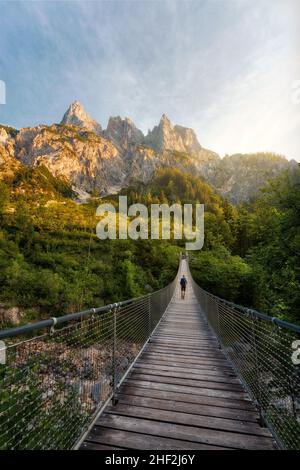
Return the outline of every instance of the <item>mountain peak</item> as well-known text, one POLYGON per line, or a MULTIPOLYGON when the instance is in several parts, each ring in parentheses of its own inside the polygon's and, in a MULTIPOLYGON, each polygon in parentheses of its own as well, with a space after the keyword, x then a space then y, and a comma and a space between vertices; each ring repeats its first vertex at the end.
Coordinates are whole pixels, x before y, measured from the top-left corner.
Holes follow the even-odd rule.
POLYGON ((161 118, 160 123, 166 123, 171 124, 171 122, 167 115, 165 114, 163 114, 161 118))
POLYGON ((152 131, 150 131, 146 137, 146 143, 157 151, 162 152, 166 150, 183 152, 188 153, 196 153, 201 150, 201 146, 198 141, 195 132, 191 129, 177 125, 173 126, 169 118, 164 113, 160 120, 159 125, 154 127, 152 131))
POLYGON ((72 102, 69 107, 65 113, 61 122, 62 124, 66 124, 78 126, 94 132, 101 135, 102 130, 101 125, 90 116, 85 110, 83 106, 80 102, 76 100, 76 101, 72 102))
POLYGON ((73 116, 82 117, 87 117, 88 115, 85 110, 84 107, 79 101, 75 100, 75 101, 71 103, 66 112, 63 118, 64 119, 71 119, 69 118, 73 116))
POLYGON ((82 104, 77 100, 75 100, 75 101, 71 103, 70 108, 80 108, 84 110, 84 108, 82 104))
POLYGON ((144 139, 144 136, 141 130, 137 128, 131 119, 127 117, 123 119, 119 116, 114 117, 110 117, 107 128, 104 132, 105 136, 112 140, 117 146, 119 145, 122 147, 128 148, 129 145, 133 145, 142 143, 144 139))

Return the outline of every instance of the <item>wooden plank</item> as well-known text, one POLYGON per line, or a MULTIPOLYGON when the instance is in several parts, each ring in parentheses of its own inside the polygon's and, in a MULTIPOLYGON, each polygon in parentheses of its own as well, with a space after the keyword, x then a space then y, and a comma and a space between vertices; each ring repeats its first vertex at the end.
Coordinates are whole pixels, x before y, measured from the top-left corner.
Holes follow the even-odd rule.
POLYGON ((187 352, 191 352, 206 351, 215 351, 221 354, 223 354, 219 348, 218 350, 218 345, 217 341, 215 344, 211 341, 207 342, 201 341, 199 340, 196 345, 189 344, 191 345, 189 347, 185 347, 183 343, 179 341, 174 340, 174 342, 172 343, 167 343, 163 341, 151 341, 148 343, 148 347, 151 347, 162 348, 166 350, 172 350, 181 349, 187 352))
MULTIPOLYGON (((173 327, 176 322, 172 321, 172 326, 165 324, 160 325, 158 332, 157 330, 157 335, 153 335, 152 339, 158 339, 159 337, 158 334, 162 333, 166 333, 170 334, 174 333, 179 334, 177 333, 184 334, 193 334, 193 332, 198 331, 202 328, 200 324, 198 323, 191 324, 188 326, 186 322, 184 323, 177 323, 177 327, 173 327)), ((195 341, 197 341, 199 337, 205 339, 206 337, 210 338, 214 338, 214 337, 211 332, 207 330, 208 331, 201 331, 201 333, 195 341)), ((167 341, 168 339, 169 338, 164 339, 167 341)))
POLYGON ((195 357, 200 358, 199 361, 203 358, 212 359, 219 359, 223 360, 224 359, 224 355, 219 353, 217 350, 212 350, 214 349, 208 350, 190 351, 186 351, 182 349, 178 349, 172 348, 172 350, 163 348, 161 348, 158 346, 152 347, 154 346, 150 346, 149 348, 148 346, 145 352, 153 354, 159 354, 163 355, 172 352, 172 355, 186 356, 191 357, 195 357))
POLYGON ((187 330, 196 325, 198 326, 202 324, 201 320, 199 318, 195 317, 191 317, 190 315, 186 315, 186 316, 183 320, 183 318, 173 314, 170 312, 167 318, 162 322, 160 326, 169 326, 176 329, 182 325, 187 330))
MULTIPOLYGON (((222 350, 218 349, 218 345, 211 342, 208 344, 204 345, 199 342, 198 342, 197 346, 195 346, 185 347, 184 344, 178 341, 174 341, 174 344, 171 345, 163 343, 156 341, 157 342, 152 342, 148 343, 148 347, 156 348, 160 348, 164 349, 168 351, 172 351, 178 349, 182 349, 185 351, 214 351, 220 353, 218 354, 222 354, 222 350)), ((188 342, 188 340, 185 341, 188 342)))
POLYGON ((145 352, 145 358, 147 354, 153 356, 157 356, 157 358, 168 358, 171 353, 171 360, 173 359, 177 360, 178 359, 182 360, 182 359, 195 362, 201 363, 206 361, 215 362, 221 365, 228 363, 225 358, 212 351, 207 353, 197 354, 191 354, 187 352, 186 353, 182 351, 178 352, 172 352, 172 353, 158 349, 154 349, 148 348, 145 352))
POLYGON ((243 387, 238 383, 227 383, 212 381, 210 381, 203 379, 180 378, 166 375, 145 374, 141 372, 135 370, 131 373, 130 377, 132 380, 147 381, 169 384, 188 386, 192 388, 206 388, 216 390, 225 390, 233 392, 239 392, 243 394, 245 393, 243 387))
POLYGON ((200 338, 196 340, 198 341, 190 341, 187 345, 184 340, 178 340, 178 341, 171 339, 173 338, 168 339, 160 338, 153 338, 150 340, 150 344, 159 344, 167 346, 175 346, 175 347, 180 345, 184 347, 184 348, 188 350, 189 349, 196 348, 200 346, 205 347, 217 347, 218 343, 216 339, 212 338, 208 339, 209 338, 200 338))
MULTIPOLYGON (((197 357, 177 355, 173 354, 159 353, 152 353, 148 351, 143 354, 143 358, 155 359, 155 358, 166 361, 170 363, 175 362, 189 364, 196 364, 197 362, 197 357)), ((201 357, 201 363, 205 364, 214 365, 225 366, 225 368, 228 364, 228 362, 224 359, 211 359, 203 357, 202 359, 201 357)))
MULTIPOLYGON (((208 343, 204 345, 202 340, 201 342, 201 338, 197 339, 197 344, 193 345, 191 343, 189 347, 186 347, 181 339, 176 337, 175 338, 172 336, 174 339, 172 344, 171 345, 172 349, 173 347, 175 348, 187 350, 200 350, 213 349, 217 350, 218 346, 218 342, 214 343, 215 342, 208 340, 204 340, 208 343)), ((150 340, 149 345, 154 345, 162 347, 163 347, 167 349, 171 348, 169 342, 167 345, 165 341, 151 341, 150 340)), ((192 341, 186 336, 185 335, 184 339, 186 343, 192 341)), ((218 352, 221 352, 220 348, 218 352)))
POLYGON ((155 345, 167 348, 177 347, 182 348, 188 351, 188 350, 197 349, 218 349, 218 342, 213 340, 214 339, 203 339, 199 338, 197 341, 193 342, 189 341, 189 345, 184 345, 184 341, 183 340, 175 339, 171 341, 172 340, 162 340, 160 339, 156 340, 152 340, 148 343, 151 345, 155 345))
POLYGON ((170 365, 174 362, 178 362, 193 363, 198 366, 209 364, 219 365, 219 366, 232 369, 232 366, 228 362, 225 356, 217 350, 211 349, 204 351, 186 351, 179 349, 166 349, 159 347, 148 346, 144 352, 143 359, 156 359, 160 361, 169 361, 170 365))
POLYGON ((212 333, 208 326, 202 322, 200 318, 192 318, 188 321, 188 315, 183 321, 183 319, 178 316, 179 315, 169 313, 165 320, 160 324, 159 328, 168 328, 176 330, 177 329, 182 325, 184 330, 189 330, 195 325, 201 325, 202 329, 194 330, 194 332, 202 333, 207 331, 211 333, 212 333))
POLYGON ((203 428, 206 428, 218 430, 233 431, 238 433, 269 437, 269 432, 258 425, 258 423, 250 423, 240 420, 234 420, 227 418, 199 415, 182 412, 173 409, 172 411, 168 410, 145 407, 133 404, 118 403, 117 406, 108 408, 107 412, 116 415, 132 416, 138 418, 144 418, 162 422, 167 422, 181 424, 203 428))
POLYGON ((152 336, 153 338, 157 338, 161 335, 169 336, 173 334, 177 336, 183 336, 184 334, 188 334, 196 340, 200 337, 215 337, 211 330, 200 325, 196 328, 189 328, 181 327, 179 328, 174 326, 173 322, 168 323, 170 324, 161 323, 158 328, 152 336))
POLYGON ((148 367, 137 364, 132 371, 142 374, 148 374, 153 375, 159 377, 163 376, 164 377, 169 377, 192 380, 201 380, 215 382, 230 384, 236 384, 240 385, 240 383, 236 377, 231 377, 223 375, 217 375, 202 373, 191 373, 186 371, 184 368, 183 371, 179 371, 176 368, 172 370, 167 370, 160 368, 154 368, 150 366, 148 367))
POLYGON ((252 411, 256 410, 253 404, 250 400, 233 400, 226 398, 212 397, 208 395, 197 395, 181 392, 174 392, 167 389, 150 388, 138 387, 133 384, 126 384, 126 381, 122 388, 121 393, 137 396, 149 397, 174 400, 187 403, 204 404, 213 406, 218 407, 223 407, 233 409, 239 409, 252 411))
POLYGON ((181 342, 184 338, 186 341, 194 341, 198 342, 199 339, 203 339, 204 338, 208 340, 213 336, 193 335, 192 335, 191 331, 190 333, 186 332, 187 333, 182 334, 178 331, 179 332, 172 332, 174 333, 161 331, 159 330, 158 334, 154 335, 153 338, 161 338, 166 339, 181 340, 181 342))
POLYGON ((171 439, 167 437, 159 437, 152 435, 133 432, 129 429, 125 431, 119 429, 104 427, 101 424, 93 427, 89 436, 93 444, 97 447, 98 443, 105 443, 102 445, 107 445, 108 442, 111 445, 117 445, 121 442, 125 449, 146 450, 191 450, 227 450, 226 448, 190 442, 185 440, 171 439))
POLYGON ((200 338, 213 338, 214 336, 213 334, 209 332, 199 331, 199 328, 195 329, 183 330, 183 328, 174 329, 168 328, 162 325, 158 329, 152 337, 153 338, 172 338, 178 337, 176 338, 182 339, 187 336, 193 340, 196 341, 200 338))
POLYGON ((187 371, 194 370, 208 370, 226 374, 232 374, 233 369, 229 364, 225 367, 217 365, 205 364, 199 363, 195 363, 189 364, 180 362, 176 362, 154 358, 147 358, 143 355, 137 364, 151 364, 163 367, 182 368, 186 369, 187 371))
POLYGON ((219 390, 207 388, 190 387, 182 385, 177 385, 166 383, 161 383, 153 382, 149 380, 143 380, 132 379, 130 376, 126 381, 129 385, 160 390, 165 390, 172 391, 180 393, 184 393, 192 395, 200 395, 223 398, 229 398, 233 400, 241 400, 246 399, 246 394, 242 392, 223 390, 219 390))
POLYGON ((108 427, 114 429, 120 429, 126 431, 133 431, 137 433, 147 434, 193 442, 209 445, 239 449, 251 450, 264 449, 274 449, 273 441, 270 437, 254 436, 250 435, 218 430, 214 430, 165 422, 159 422, 147 419, 136 418, 105 413, 97 423, 102 427, 108 427))
POLYGON ((187 403, 174 400, 140 396, 122 393, 118 395, 118 403, 132 404, 133 405, 153 408, 188 413, 196 415, 212 416, 220 418, 227 418, 235 420, 240 420, 257 424, 258 420, 257 411, 247 411, 238 409, 234 409, 217 406, 212 406, 204 404, 187 403))
POLYGON ((192 360, 197 360, 198 357, 209 360, 211 358, 208 356, 212 355, 214 360, 218 360, 222 363, 228 363, 226 357, 222 353, 220 356, 218 349, 209 349, 193 353, 192 351, 176 351, 176 349, 171 348, 167 348, 163 351, 159 351, 160 346, 147 345, 144 354, 152 354, 150 355, 156 354, 160 356, 164 356, 167 358, 171 359, 175 357, 176 359, 181 357, 185 360, 187 355, 192 360))
MULTIPOLYGON (((204 336, 193 337, 191 336, 187 333, 181 336, 175 335, 176 334, 168 335, 169 336, 162 334, 164 333, 160 333, 156 338, 154 335, 153 339, 156 339, 156 342, 171 341, 173 342, 175 346, 176 346, 181 343, 182 343, 183 347, 189 347, 191 342, 192 343, 197 343, 192 346, 198 348, 201 346, 201 342, 205 341, 211 345, 212 341, 216 344, 218 343, 215 339, 215 338, 204 336)), ((150 343, 154 343, 155 341, 154 342, 151 338, 150 343)))
MULTIPOLYGON (((193 331, 194 331, 200 327, 193 328, 189 331, 185 331, 181 328, 175 331, 166 330, 158 329, 157 334, 151 337, 151 342, 152 340, 161 341, 173 341, 177 340, 182 343, 188 336, 192 343, 198 343, 193 346, 197 346, 201 340, 206 341, 217 340, 214 336, 210 334, 198 334, 197 336, 193 335, 193 331)), ((186 347, 190 344, 186 343, 186 347)))
POLYGON ((218 350, 217 346, 209 347, 205 346, 205 347, 201 346, 197 347, 186 348, 178 343, 171 346, 159 343, 153 343, 149 342, 147 346, 147 350, 155 350, 153 351, 161 350, 165 352, 170 352, 180 354, 178 353, 183 352, 186 354, 190 353, 193 354, 205 355, 206 354, 211 354, 213 353, 219 355, 220 357, 224 357, 224 353, 219 349, 218 350))
POLYGON ((217 348, 218 346, 218 342, 211 339, 203 338, 199 338, 195 341, 188 341, 189 345, 183 343, 187 343, 187 339, 185 335, 185 337, 181 339, 179 338, 175 338, 170 336, 168 340, 159 338, 157 340, 153 340, 151 339, 149 344, 154 344, 158 345, 158 344, 165 347, 169 347, 170 345, 173 347, 181 347, 187 350, 190 349, 205 349, 206 347, 211 348, 217 348))
MULTIPOLYGON (((162 321, 159 326, 155 333, 156 335, 158 331, 160 331, 164 329, 176 330, 180 330, 179 333, 181 333, 185 330, 191 330, 191 327, 186 325, 186 323, 182 330, 178 328, 178 326, 175 322, 174 315, 169 315, 166 320, 162 321)), ((203 322, 198 321, 197 324, 202 326, 200 327, 202 328, 197 328, 197 330, 193 329, 192 334, 197 335, 208 334, 212 335, 213 334, 211 330, 210 330, 208 326, 204 326, 203 322)))
POLYGON ((200 366, 196 368, 179 367, 166 363, 162 363, 156 364, 152 362, 148 362, 141 360, 134 365, 135 369, 142 369, 151 371, 154 373, 163 374, 167 372, 173 373, 176 377, 177 373, 181 374, 185 374, 190 377, 197 375, 210 377, 210 380, 215 380, 214 377, 217 379, 231 380, 236 382, 240 382, 239 381, 236 376, 230 371, 217 369, 213 369, 208 366, 200 366))

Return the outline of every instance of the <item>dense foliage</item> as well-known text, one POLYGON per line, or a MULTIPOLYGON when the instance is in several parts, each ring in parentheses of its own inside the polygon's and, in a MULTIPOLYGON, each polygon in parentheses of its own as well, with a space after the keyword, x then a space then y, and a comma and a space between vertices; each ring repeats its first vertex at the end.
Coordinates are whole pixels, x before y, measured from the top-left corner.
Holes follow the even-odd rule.
POLYGON ((267 312, 272 315, 295 322, 300 323, 300 170, 287 174, 270 182, 259 199, 252 204, 250 213, 246 219, 247 229, 243 239, 248 247, 245 257, 252 270, 252 276, 254 280, 253 287, 252 303, 259 309, 267 312))
POLYGON ((53 178, 45 168, 34 169, 22 168, 12 179, 0 183, 0 277, 1 286, 0 301, 5 307, 17 306, 24 310, 23 322, 44 316, 61 314, 144 294, 149 290, 161 288, 173 279, 177 269, 179 248, 170 247, 165 242, 133 241, 129 240, 101 241, 96 237, 95 230, 96 224, 95 209, 100 200, 93 200, 88 204, 79 204, 66 197, 71 191, 64 181, 53 178))
MULTIPOLYGON (((5 307, 18 306, 24 311, 22 322, 50 315, 57 315, 140 295, 165 285, 175 276, 179 252, 184 249, 184 241, 117 240, 100 241, 95 234, 96 223, 95 208, 102 201, 94 197, 86 204, 79 204, 73 200, 73 192, 66 181, 53 177, 44 166, 35 169, 22 167, 14 175, 0 183, 0 280, 1 284, 0 301, 5 307)), ((160 169, 149 185, 135 182, 125 191, 128 197, 128 203, 141 202, 149 206, 153 203, 205 203, 205 242, 203 250, 191 253, 191 265, 195 279, 203 288, 229 300, 257 308, 267 313, 296 322, 300 320, 299 312, 300 196, 300 180, 299 171, 293 171, 271 182, 258 199, 247 205, 233 206, 214 192, 210 186, 200 179, 173 169, 160 169)), ((117 196, 104 199, 117 205, 117 196)))

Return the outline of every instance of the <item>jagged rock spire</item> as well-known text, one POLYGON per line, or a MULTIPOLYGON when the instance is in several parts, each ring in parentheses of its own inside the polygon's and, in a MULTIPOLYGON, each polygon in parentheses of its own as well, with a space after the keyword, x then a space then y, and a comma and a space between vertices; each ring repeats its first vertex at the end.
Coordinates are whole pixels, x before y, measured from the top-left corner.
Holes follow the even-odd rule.
POLYGON ((143 132, 137 128, 131 119, 127 118, 123 119, 119 116, 115 117, 110 117, 107 128, 104 132, 105 137, 110 139, 118 146, 127 148, 131 145, 137 145, 143 142, 144 138, 143 132))
POLYGON ((201 148, 196 136, 195 132, 191 129, 177 125, 173 126, 169 118, 164 114, 163 114, 158 126, 155 126, 152 131, 148 132, 145 141, 149 146, 153 147, 156 151, 161 152, 167 150, 184 152, 189 153, 194 153, 200 150, 201 148))
POLYGON ((78 126, 94 132, 100 135, 102 131, 101 125, 90 116, 85 110, 82 104, 78 101, 74 101, 69 107, 65 114, 64 114, 63 118, 61 122, 62 124, 66 124, 78 126))

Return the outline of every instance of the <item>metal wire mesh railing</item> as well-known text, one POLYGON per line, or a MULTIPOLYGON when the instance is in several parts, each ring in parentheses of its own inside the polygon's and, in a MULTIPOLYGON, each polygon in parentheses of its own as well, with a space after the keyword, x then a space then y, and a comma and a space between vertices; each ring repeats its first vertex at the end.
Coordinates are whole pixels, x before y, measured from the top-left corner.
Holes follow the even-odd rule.
POLYGON ((116 393, 121 382, 162 317, 174 293, 176 278, 170 285, 159 291, 134 299, 100 308, 52 319, 29 325, 0 332, 0 340, 5 340, 5 352, 2 344, 2 359, 4 351, 7 359, 0 366, 0 449, 70 449, 74 447, 93 419, 116 393))
POLYGON ((223 300, 205 291, 198 286, 191 276, 194 292, 210 326, 216 335, 227 357, 233 365, 247 390, 259 409, 262 423, 268 426, 276 439, 280 447, 284 449, 300 449, 300 371, 299 366, 300 352, 300 327, 285 322, 223 300), (296 347, 299 353, 297 357, 296 347))

